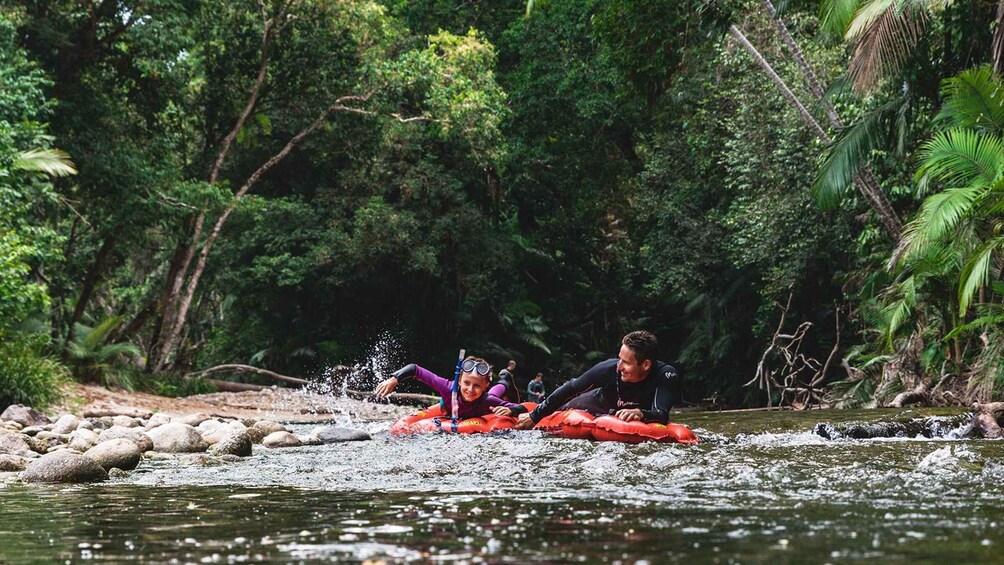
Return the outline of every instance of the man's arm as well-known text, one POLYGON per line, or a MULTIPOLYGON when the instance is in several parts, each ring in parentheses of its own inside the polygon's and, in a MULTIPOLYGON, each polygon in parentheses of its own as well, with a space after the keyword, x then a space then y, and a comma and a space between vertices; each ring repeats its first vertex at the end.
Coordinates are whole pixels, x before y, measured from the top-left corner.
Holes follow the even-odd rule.
POLYGON ((682 404, 681 380, 676 370, 668 364, 661 364, 657 373, 651 376, 659 379, 653 399, 651 410, 642 409, 642 421, 667 424, 669 420, 669 411, 673 406, 682 404))
POLYGON ((556 411, 568 401, 586 391, 604 386, 617 377, 616 371, 617 359, 611 359, 597 364, 578 377, 559 387, 553 392, 530 413, 531 420, 535 423, 556 411))

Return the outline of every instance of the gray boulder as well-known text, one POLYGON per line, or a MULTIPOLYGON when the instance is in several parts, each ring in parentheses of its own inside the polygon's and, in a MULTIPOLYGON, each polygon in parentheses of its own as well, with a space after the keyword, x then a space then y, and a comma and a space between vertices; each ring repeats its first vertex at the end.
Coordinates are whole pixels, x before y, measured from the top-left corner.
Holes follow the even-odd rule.
POLYGON ((356 429, 330 426, 314 430, 312 434, 326 444, 353 441, 360 441, 371 440, 372 438, 369 434, 363 431, 356 429))
POLYGON ((18 452, 31 450, 31 447, 27 441, 29 436, 27 436, 20 434, 10 433, 0 435, 0 453, 5 453, 9 454, 18 452))
POLYGON ((107 471, 113 468, 128 470, 135 469, 142 457, 142 452, 137 444, 125 438, 117 438, 98 444, 84 453, 84 455, 91 458, 107 471))
POLYGON ((63 414, 55 423, 51 431, 57 434, 66 435, 71 433, 79 427, 81 420, 72 414, 63 414))
POLYGON ((203 413, 198 413, 196 414, 192 414, 180 417, 172 418, 171 422, 185 424, 191 426, 197 426, 203 422, 212 419, 212 417, 203 413))
POLYGON ((12 421, 20 424, 25 427, 51 424, 52 422, 48 417, 32 408, 24 406, 20 404, 15 404, 6 408, 0 416, 0 420, 12 421))
POLYGON ((112 417, 113 426, 119 426, 127 428, 132 428, 141 427, 135 418, 129 416, 123 415, 117 415, 112 417))
POLYGON ((142 451, 146 452, 154 449, 154 443, 150 436, 142 430, 138 428, 129 428, 114 426, 101 432, 98 438, 98 443, 114 439, 129 439, 138 445, 142 451))
POLYGON ((266 436, 262 441, 262 445, 269 448, 294 447, 302 446, 302 442, 293 434, 287 431, 276 431, 266 436))
POLYGON ((267 420, 259 420, 248 428, 248 432, 253 442, 258 443, 263 442, 264 438, 269 435, 276 432, 289 432, 283 425, 267 420))
POLYGON ((24 470, 28 462, 27 459, 15 455, 5 454, 0 454, 0 472, 18 472, 24 470))
POLYGON ((229 433, 220 438, 210 450, 210 452, 216 455, 222 455, 229 454, 244 457, 252 455, 252 441, 247 431, 241 430, 231 429, 229 433))
POLYGON ((30 462, 19 476, 23 481, 31 483, 83 483, 101 481, 108 479, 108 473, 96 462, 91 458, 66 450, 45 455, 30 462))
POLYGON ((155 452, 184 453, 205 452, 209 446, 194 427, 184 424, 173 422, 152 429, 146 432, 153 442, 155 452))

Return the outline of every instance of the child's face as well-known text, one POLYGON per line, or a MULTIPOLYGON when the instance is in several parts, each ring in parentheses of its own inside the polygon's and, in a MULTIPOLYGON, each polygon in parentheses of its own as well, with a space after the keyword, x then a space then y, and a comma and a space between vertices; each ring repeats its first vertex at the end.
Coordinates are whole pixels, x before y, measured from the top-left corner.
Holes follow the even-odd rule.
POLYGON ((483 393, 487 387, 488 381, 487 377, 483 377, 472 373, 462 373, 459 382, 460 393, 465 401, 470 402, 476 401, 483 393))

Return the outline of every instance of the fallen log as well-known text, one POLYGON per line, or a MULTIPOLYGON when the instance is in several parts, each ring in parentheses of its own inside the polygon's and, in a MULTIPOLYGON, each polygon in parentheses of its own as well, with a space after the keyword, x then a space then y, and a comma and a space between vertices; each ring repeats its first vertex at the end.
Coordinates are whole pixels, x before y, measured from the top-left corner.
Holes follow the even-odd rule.
POLYGON ((246 373, 250 373, 301 386, 308 384, 310 381, 294 377, 291 377, 256 367, 240 364, 223 364, 187 374, 186 377, 204 376, 209 374, 223 372, 238 374, 246 373))

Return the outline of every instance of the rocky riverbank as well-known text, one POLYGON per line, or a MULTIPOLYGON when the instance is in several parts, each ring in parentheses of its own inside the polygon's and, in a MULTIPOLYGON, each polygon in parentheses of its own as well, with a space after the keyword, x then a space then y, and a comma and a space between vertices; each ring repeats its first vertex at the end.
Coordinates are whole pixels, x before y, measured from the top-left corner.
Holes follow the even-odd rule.
POLYGON ((305 434, 294 434, 283 423, 331 421, 338 414, 357 420, 392 420, 414 409, 406 407, 371 403, 279 389, 239 393, 220 393, 177 399, 139 393, 116 392, 96 387, 82 387, 72 410, 65 406, 52 417, 22 405, 9 406, 0 415, 0 481, 17 480, 42 483, 79 483, 99 481, 128 473, 146 460, 176 458, 196 464, 233 463, 252 455, 255 449, 278 449, 371 439, 367 433, 350 428, 320 425, 305 434))

